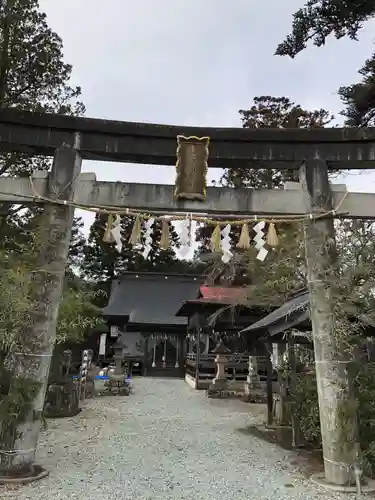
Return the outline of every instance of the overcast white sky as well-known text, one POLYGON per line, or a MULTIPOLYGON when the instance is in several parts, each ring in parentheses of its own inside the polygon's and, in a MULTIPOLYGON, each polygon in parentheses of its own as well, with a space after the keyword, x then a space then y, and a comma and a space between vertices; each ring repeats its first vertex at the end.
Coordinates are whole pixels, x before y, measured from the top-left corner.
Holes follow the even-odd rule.
MULTIPOLYGON (((367 24, 358 42, 331 39, 324 49, 309 48, 294 60, 273 56, 277 44, 290 30, 293 12, 304 4, 304 0, 127 0, 40 0, 41 8, 47 13, 49 26, 62 37, 64 44, 65 60, 74 66, 72 83, 82 86, 88 117, 157 123, 223 127, 240 126, 238 110, 249 107, 255 95, 287 96, 307 108, 327 108, 337 115, 341 107, 336 91, 339 86, 353 83, 358 80, 357 71, 374 49, 374 23, 367 24)), ((170 167, 155 167, 86 161, 83 171, 96 173, 99 180, 173 184, 174 180, 174 169, 170 167)), ((375 171, 359 175, 350 175, 346 180, 351 191, 375 192, 375 171)), ((210 179, 218 178, 220 173, 210 168, 210 179)))

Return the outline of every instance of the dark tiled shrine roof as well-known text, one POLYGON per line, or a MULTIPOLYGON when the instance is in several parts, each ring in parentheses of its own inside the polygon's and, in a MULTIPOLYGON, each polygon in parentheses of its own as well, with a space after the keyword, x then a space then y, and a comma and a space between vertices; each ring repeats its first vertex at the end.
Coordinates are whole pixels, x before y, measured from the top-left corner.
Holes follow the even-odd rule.
POLYGON ((199 296, 200 279, 194 276, 159 274, 155 273, 126 273, 117 281, 113 285, 108 305, 102 311, 103 316, 107 318, 116 317, 122 317, 129 323, 154 325, 187 325, 187 318, 174 316, 184 301, 195 299, 199 296))
POLYGON ((280 332, 299 324, 309 318, 309 295, 308 291, 304 290, 290 300, 257 322, 242 330, 241 333, 256 332, 254 331, 261 330, 272 329, 272 334, 280 333, 280 332))

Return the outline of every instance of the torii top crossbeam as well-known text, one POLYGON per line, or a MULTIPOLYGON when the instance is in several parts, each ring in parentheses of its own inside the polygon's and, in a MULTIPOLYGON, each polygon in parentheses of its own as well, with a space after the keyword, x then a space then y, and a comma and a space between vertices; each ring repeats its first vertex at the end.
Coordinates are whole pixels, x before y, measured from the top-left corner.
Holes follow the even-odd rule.
POLYGON ((75 144, 78 132, 80 139, 79 150, 83 159, 163 165, 176 165, 176 137, 180 135, 201 137, 210 136, 210 152, 208 160, 208 167, 265 168, 297 168, 297 162, 310 159, 321 159, 327 161, 329 169, 356 169, 373 168, 375 164, 375 128, 273 129, 212 128, 160 125, 146 123, 111 121, 107 120, 27 112, 8 109, 0 112, 0 149, 4 151, 23 152, 32 155, 41 155, 52 156, 57 148, 64 144, 75 144))

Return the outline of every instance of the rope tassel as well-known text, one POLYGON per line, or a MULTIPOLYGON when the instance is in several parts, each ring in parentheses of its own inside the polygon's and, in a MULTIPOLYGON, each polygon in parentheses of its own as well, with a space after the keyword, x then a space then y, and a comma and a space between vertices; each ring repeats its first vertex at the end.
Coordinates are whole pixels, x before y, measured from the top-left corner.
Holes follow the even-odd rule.
POLYGON ((140 218, 138 214, 135 220, 129 240, 129 243, 133 246, 135 246, 140 243, 141 237, 142 228, 141 224, 141 220, 140 218))
POLYGON ((250 247, 250 241, 249 228, 247 223, 243 223, 242 227, 238 243, 237 243, 236 247, 240 249, 249 249, 250 247))
POLYGON ((267 237, 267 244, 272 248, 274 248, 278 246, 279 244, 279 240, 274 223, 270 223, 268 228, 267 237))
POLYGON ((170 242, 169 241, 169 221, 165 219, 162 222, 162 226, 160 242, 160 248, 163 250, 168 250, 170 242))
POLYGON ((217 224, 212 234, 210 244, 212 252, 218 253, 221 252, 221 233, 220 224, 217 224))

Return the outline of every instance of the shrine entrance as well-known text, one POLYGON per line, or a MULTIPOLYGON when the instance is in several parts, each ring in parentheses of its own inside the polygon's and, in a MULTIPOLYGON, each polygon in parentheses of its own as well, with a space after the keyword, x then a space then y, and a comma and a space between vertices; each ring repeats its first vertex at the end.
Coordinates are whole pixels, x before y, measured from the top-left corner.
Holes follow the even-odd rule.
POLYGON ((184 356, 183 346, 184 336, 177 334, 160 333, 160 334, 150 334, 147 340, 148 347, 146 351, 147 353, 147 358, 145 370, 145 375, 152 376, 161 376, 184 377, 184 365, 183 354, 184 356))
POLYGON ((115 283, 111 292, 108 305, 102 312, 104 318, 112 324, 111 330, 116 331, 118 338, 117 344, 118 354, 141 363, 141 368, 137 371, 146 376, 165 376, 184 377, 184 349, 187 325, 187 318, 175 316, 183 301, 195 299, 199 294, 200 285, 199 276, 144 272, 125 272, 115 283))
MULTIPOLYGON (((44 398, 56 330, 52 319, 59 305, 68 254, 74 207, 109 216, 103 240, 114 243, 121 250, 121 214, 135 217, 129 243, 136 247, 142 242, 142 254, 146 259, 151 251, 153 223, 161 223, 160 248, 166 250, 170 247, 169 221, 179 221, 181 252, 192 244, 192 221, 212 227, 211 250, 227 264, 233 256, 230 235, 232 226, 242 227, 235 247, 245 251, 253 247, 257 250, 256 258, 264 262, 270 249, 279 244, 278 232, 282 224, 303 222, 312 326, 316 364, 316 374, 323 439, 323 454, 325 458, 325 482, 341 486, 352 482, 352 465, 357 462, 357 447, 352 444, 352 432, 344 435, 340 426, 332 426, 348 408, 356 407, 335 333, 335 306, 331 281, 335 279, 334 218, 374 219, 375 195, 367 193, 348 193, 345 186, 330 186, 328 171, 373 168, 375 153, 375 128, 252 129, 206 128, 111 121, 6 109, 0 112, 0 149, 5 152, 17 152, 30 155, 54 156, 51 172, 35 172, 29 179, 1 176, 1 203, 28 205, 44 204, 46 220, 39 228, 40 248, 38 259, 41 267, 32 280, 33 307, 29 312, 28 328, 24 329, 25 353, 17 360, 19 373, 28 373, 31 380, 42 392, 33 401, 27 415, 39 415, 32 421, 27 422, 30 433, 10 444, 11 459, 6 456, 7 474, 15 464, 18 470, 21 463, 28 470, 34 458, 40 426, 41 404, 44 398), (170 185, 99 182, 93 174, 80 173, 82 159, 174 166, 177 171, 175 186, 170 185), (227 168, 298 169, 300 183, 286 183, 285 189, 242 189, 207 187, 207 171, 208 167, 227 168), (54 264, 44 269, 45 261, 54 264), (338 382, 332 377, 332 366, 338 382)), ((141 294, 143 307, 137 307, 138 300, 132 304, 135 287, 124 308, 116 299, 122 283, 114 289, 105 312, 108 318, 126 318, 126 327, 147 334, 147 364, 150 373, 167 375, 169 370, 183 370, 179 357, 182 335, 175 343, 170 335, 158 340, 150 337, 157 332, 176 332, 176 327, 186 330, 186 324, 177 321, 175 313, 181 302, 195 298, 193 278, 191 278, 191 294, 186 294, 186 287, 180 287, 183 293, 175 293, 176 286, 169 289, 168 301, 160 282, 153 284, 156 299, 151 301, 141 294), (162 310, 162 304, 170 304, 166 315, 162 310)), ((24 435, 25 421, 16 424, 15 436, 24 435)), ((356 429, 356 416, 353 411, 346 424, 356 429)))

